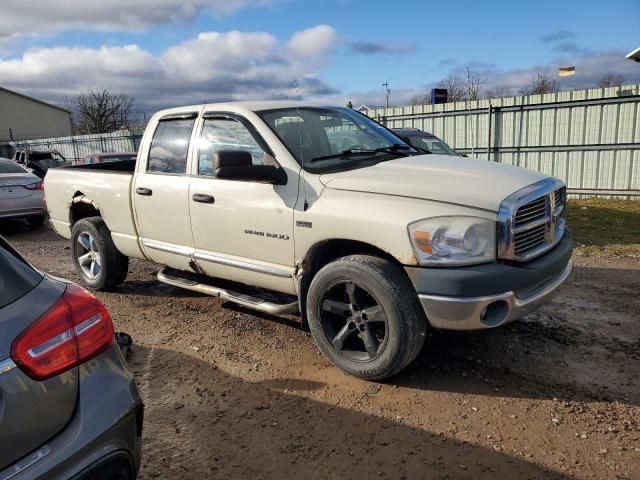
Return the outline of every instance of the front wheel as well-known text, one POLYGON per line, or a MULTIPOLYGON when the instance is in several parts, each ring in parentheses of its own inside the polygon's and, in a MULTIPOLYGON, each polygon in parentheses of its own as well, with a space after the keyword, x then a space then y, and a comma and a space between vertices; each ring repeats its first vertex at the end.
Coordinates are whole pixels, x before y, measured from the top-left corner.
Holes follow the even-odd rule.
POLYGON ((362 255, 354 255, 337 260, 323 267, 312 280, 307 297, 307 314, 312 335, 323 354, 335 365, 350 374, 367 380, 380 380, 394 375, 412 362, 421 350, 425 340, 427 324, 424 313, 411 284, 400 268, 388 261, 377 257, 362 255))
POLYGON ((73 263, 78 274, 86 285, 90 288, 101 291, 110 290, 124 281, 128 272, 128 258, 120 253, 114 244, 109 230, 101 217, 91 217, 80 220, 74 225, 72 231, 72 243, 71 250, 73 263))

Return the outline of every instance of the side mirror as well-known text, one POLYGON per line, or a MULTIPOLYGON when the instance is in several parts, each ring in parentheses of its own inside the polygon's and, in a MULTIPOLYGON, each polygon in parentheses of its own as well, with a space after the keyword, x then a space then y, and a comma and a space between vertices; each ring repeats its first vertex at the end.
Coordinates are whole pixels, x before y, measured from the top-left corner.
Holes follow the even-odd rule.
POLYGON ((251 153, 244 151, 221 151, 214 154, 213 163, 215 177, 224 180, 230 180, 278 184, 282 184, 286 183, 286 177, 282 169, 272 165, 253 165, 251 153))

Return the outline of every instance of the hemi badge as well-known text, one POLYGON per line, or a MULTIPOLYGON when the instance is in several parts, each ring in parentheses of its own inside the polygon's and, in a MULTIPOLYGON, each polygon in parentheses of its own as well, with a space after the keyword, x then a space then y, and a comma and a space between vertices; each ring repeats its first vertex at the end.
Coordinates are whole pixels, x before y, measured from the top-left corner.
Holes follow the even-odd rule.
POLYGON ((305 221, 301 221, 297 220, 296 222, 296 226, 299 227, 308 228, 312 228, 312 222, 305 221))

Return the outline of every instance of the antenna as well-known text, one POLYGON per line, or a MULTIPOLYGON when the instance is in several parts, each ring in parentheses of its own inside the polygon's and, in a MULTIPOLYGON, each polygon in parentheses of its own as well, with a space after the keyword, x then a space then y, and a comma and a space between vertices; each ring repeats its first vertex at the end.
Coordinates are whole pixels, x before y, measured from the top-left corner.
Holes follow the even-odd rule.
MULTIPOLYGON (((307 211, 309 204, 308 204, 306 182, 305 178, 304 157, 302 147, 302 121, 298 121, 298 126, 300 155, 302 171, 301 177, 304 201, 303 206, 303 211, 307 211)), ((299 104, 301 100, 301 96, 299 95, 298 84, 298 79, 299 78, 295 77, 294 84, 295 95, 296 101, 296 112, 299 119, 302 120, 299 113, 299 104)))
POLYGON ((386 82, 381 85, 384 87, 385 87, 386 101, 386 108, 389 108, 389 97, 391 92, 389 88, 389 84, 388 81, 384 81, 386 82))
POLYGON ((475 116, 471 115, 471 98, 472 94, 471 89, 471 78, 469 66, 466 67, 467 73, 467 85, 468 93, 467 104, 468 108, 469 118, 471 122, 471 144, 472 142, 471 151, 471 156, 474 157, 475 155, 475 116))

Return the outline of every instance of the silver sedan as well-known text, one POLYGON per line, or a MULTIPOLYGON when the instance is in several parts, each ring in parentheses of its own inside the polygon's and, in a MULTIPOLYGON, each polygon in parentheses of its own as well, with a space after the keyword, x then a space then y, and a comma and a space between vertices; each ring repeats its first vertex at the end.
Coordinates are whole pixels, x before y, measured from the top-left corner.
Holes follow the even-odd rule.
POLYGON ((25 218, 31 226, 41 226, 45 221, 47 212, 44 198, 43 181, 37 176, 29 172, 25 168, 8 159, 0 159, 0 219, 13 218, 25 218))

